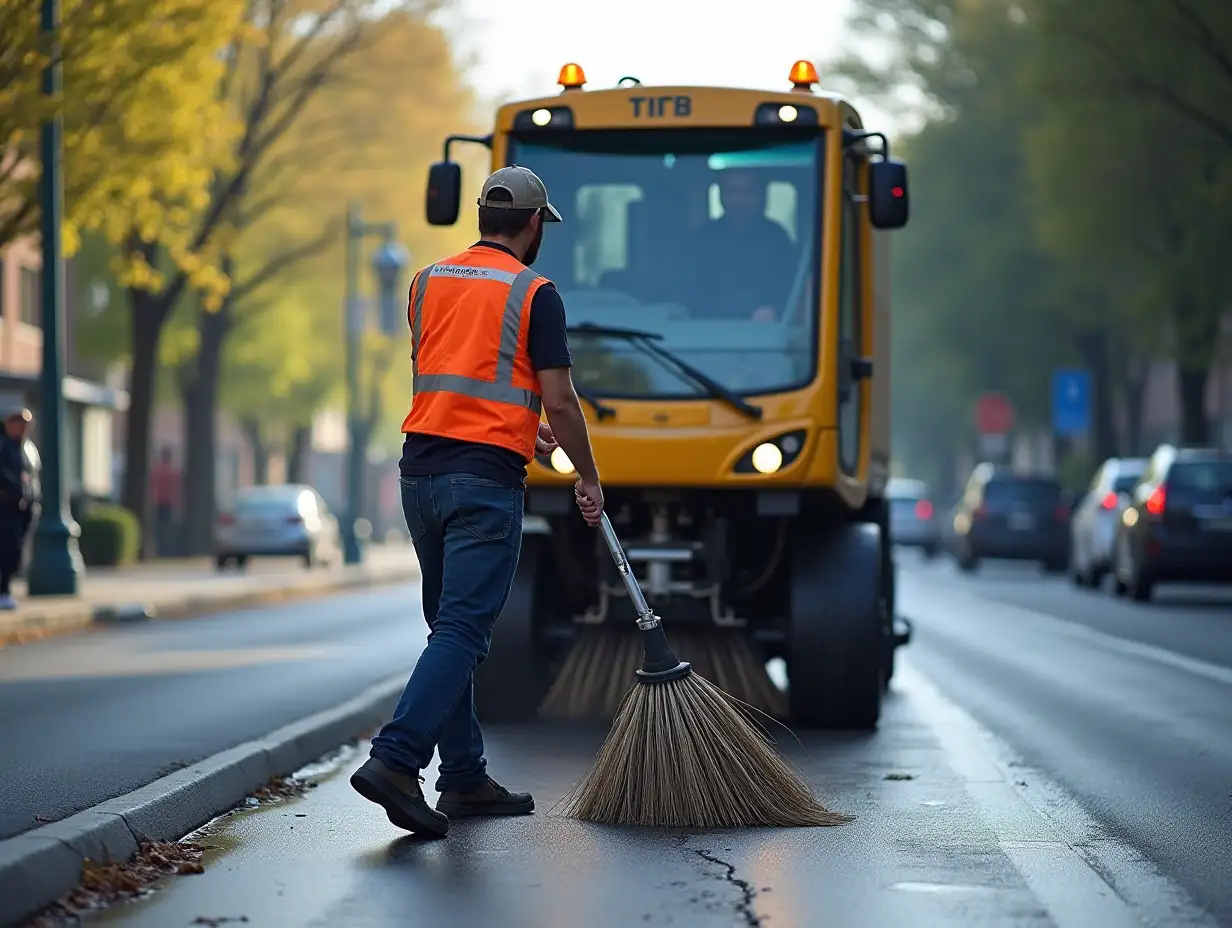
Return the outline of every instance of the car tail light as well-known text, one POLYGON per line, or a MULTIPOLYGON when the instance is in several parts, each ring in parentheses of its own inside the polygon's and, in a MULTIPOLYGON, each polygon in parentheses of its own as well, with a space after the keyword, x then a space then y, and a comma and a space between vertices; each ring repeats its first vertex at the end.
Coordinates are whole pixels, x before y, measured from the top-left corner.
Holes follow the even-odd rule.
POLYGON ((1109 492, 1104 497, 1101 504, 1104 510, 1114 510, 1117 506, 1118 502, 1118 498, 1117 494, 1113 492, 1109 492))
POLYGON ((235 516, 229 513, 220 513, 217 518, 218 523, 222 525, 230 525, 235 523, 235 516))
POLYGON ((926 500, 919 500, 915 506, 915 515, 919 520, 926 521, 932 518, 934 513, 933 507, 930 501, 926 500))
POLYGON ((1164 487, 1158 487, 1147 499, 1145 505, 1148 514, 1155 516, 1161 516, 1164 512, 1166 501, 1166 495, 1164 487))

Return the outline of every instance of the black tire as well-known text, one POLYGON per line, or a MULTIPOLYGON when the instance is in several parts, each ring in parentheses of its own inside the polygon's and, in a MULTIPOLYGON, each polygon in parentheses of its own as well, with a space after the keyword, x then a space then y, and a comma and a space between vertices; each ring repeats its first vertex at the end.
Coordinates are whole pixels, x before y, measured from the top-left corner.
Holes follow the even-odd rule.
POLYGON ((1132 575, 1127 587, 1126 591, 1131 599, 1137 602, 1148 602, 1152 598, 1154 583, 1149 577, 1144 577, 1139 565, 1134 565, 1132 575))
POLYGON ((216 570, 223 573, 227 568, 231 560, 229 556, 221 555, 216 556, 216 570))
POLYGON ((897 649, 893 633, 894 619, 896 612, 896 564, 891 560, 883 563, 884 592, 881 607, 883 621, 890 631, 884 638, 884 661, 882 673, 882 691, 888 691, 895 671, 895 659, 897 649))
POLYGON ((248 562, 248 555, 240 555, 232 558, 232 560, 238 570, 242 571, 246 569, 248 562))
POLYGON ((517 569, 507 602, 494 627, 489 653, 476 669, 474 684, 476 712, 482 722, 524 722, 535 718, 549 682, 544 652, 536 634, 536 619, 539 603, 537 592, 542 541, 537 535, 523 538, 517 569))
POLYGON ((809 727, 840 729, 875 729, 881 710, 887 641, 892 634, 884 615, 880 527, 871 523, 851 523, 795 542, 791 562, 791 597, 787 651, 790 711, 793 723, 809 727))
POLYGON ((956 559, 957 566, 960 571, 964 573, 974 573, 978 568, 981 560, 968 551, 963 551, 956 559))

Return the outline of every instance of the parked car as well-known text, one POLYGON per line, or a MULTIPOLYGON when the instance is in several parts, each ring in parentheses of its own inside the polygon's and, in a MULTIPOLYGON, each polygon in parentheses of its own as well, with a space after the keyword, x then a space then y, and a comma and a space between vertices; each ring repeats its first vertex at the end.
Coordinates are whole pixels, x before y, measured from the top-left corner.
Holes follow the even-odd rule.
POLYGON ((1171 582, 1210 583, 1232 583, 1232 452, 1209 449, 1187 449, 1164 445, 1153 454, 1122 515, 1115 544, 1114 592, 1141 601, 1150 600, 1156 584, 1171 582))
POLYGON ((292 556, 302 558, 306 567, 340 562, 341 556, 340 531, 338 521, 320 494, 310 485, 293 484, 287 485, 247 487, 238 491, 231 506, 217 516, 214 537, 214 549, 217 568, 224 571, 230 563, 242 570, 250 557, 273 556, 292 556))
POLYGON ((1040 561, 1048 572, 1063 572, 1069 564, 1069 531, 1070 509, 1059 481, 1052 477, 1023 475, 985 463, 977 466, 970 476, 954 519, 954 553, 959 569, 968 572, 975 570, 984 558, 1040 561))
POLYGON ((1144 458, 1109 458, 1096 472, 1083 499, 1075 508, 1071 523, 1071 551, 1070 572, 1075 584, 1085 587, 1097 587, 1112 568, 1117 530, 1134 488, 1144 472, 1147 462, 1144 458))
POLYGON ((902 478, 892 478, 887 485, 887 497, 889 501, 890 537, 895 545, 920 548, 928 559, 934 558, 941 546, 940 514, 936 510, 925 483, 919 480, 902 478))

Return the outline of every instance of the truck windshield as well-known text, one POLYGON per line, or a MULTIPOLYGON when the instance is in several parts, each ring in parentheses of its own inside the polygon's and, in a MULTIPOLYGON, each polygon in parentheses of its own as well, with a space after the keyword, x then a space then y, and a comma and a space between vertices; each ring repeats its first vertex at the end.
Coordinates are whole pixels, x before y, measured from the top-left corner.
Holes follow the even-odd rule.
POLYGON ((597 396, 634 398, 701 397, 715 393, 667 359, 600 330, 614 326, 656 333, 662 348, 739 396, 796 389, 812 379, 816 360, 819 210, 822 140, 818 130, 591 130, 517 137, 510 140, 508 162, 530 166, 544 181, 565 222, 548 226, 535 268, 554 281, 564 300, 570 325, 591 323, 596 333, 570 332, 576 381, 597 396))

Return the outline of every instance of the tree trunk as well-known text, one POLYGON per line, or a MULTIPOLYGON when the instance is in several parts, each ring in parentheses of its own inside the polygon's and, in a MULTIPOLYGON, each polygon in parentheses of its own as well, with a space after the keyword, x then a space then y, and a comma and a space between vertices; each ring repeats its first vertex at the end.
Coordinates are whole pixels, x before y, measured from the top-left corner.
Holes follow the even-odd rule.
POLYGON ((218 389, 224 341, 232 325, 232 305, 228 299, 216 312, 199 311, 200 340, 197 354, 181 383, 185 412, 184 418, 186 458, 184 481, 186 514, 184 535, 190 554, 208 554, 212 545, 212 529, 215 516, 218 389))
POLYGON ((1182 445, 1199 446, 1208 444, 1210 435, 1209 420, 1206 411, 1206 401, 1207 387, 1210 375, 1209 369, 1197 369, 1179 363, 1177 367, 1178 387, 1180 402, 1180 441, 1182 445))
POLYGON ((307 483, 307 460, 311 447, 311 428, 306 426, 296 426, 292 432, 287 463, 287 483, 307 483))
POLYGON ((1203 306, 1195 305, 1196 301, 1182 296, 1173 307, 1177 336, 1177 380, 1180 405, 1180 443, 1184 445, 1206 445, 1210 440, 1211 430, 1206 408, 1207 388, 1219 345, 1220 319, 1203 306))
POLYGON ((1140 456, 1148 452, 1143 447, 1143 436, 1146 392, 1151 368, 1149 364, 1140 364, 1126 377, 1124 386, 1126 419, 1125 452, 1128 456, 1140 456))
MULTIPOLYGON (((125 468, 121 489, 121 504, 136 514, 141 526, 141 559, 155 556, 155 544, 149 487, 151 436, 159 342, 168 316, 169 305, 163 295, 141 290, 128 290, 131 367, 128 389, 129 395, 125 435, 125 468)), ((129 247, 152 265, 157 261, 157 247, 147 243, 138 243, 129 247)))
POLYGON ((261 430, 260 423, 254 419, 245 419, 239 424, 251 448, 253 465, 254 483, 258 485, 265 485, 269 483, 269 468, 270 458, 269 449, 261 430))
POLYGON ((1093 388, 1091 449, 1096 464, 1117 455, 1117 436, 1112 389, 1113 383, 1111 359, 1107 333, 1098 331, 1084 333, 1075 339, 1078 351, 1090 373, 1093 388))

